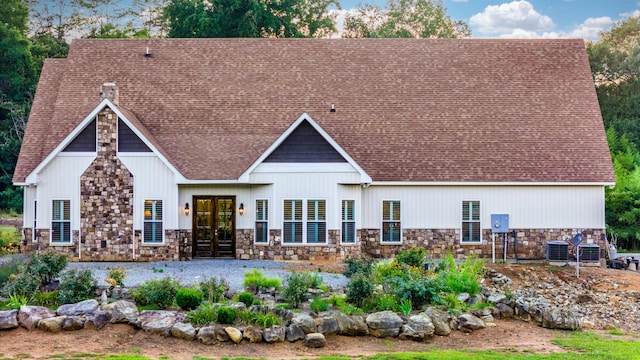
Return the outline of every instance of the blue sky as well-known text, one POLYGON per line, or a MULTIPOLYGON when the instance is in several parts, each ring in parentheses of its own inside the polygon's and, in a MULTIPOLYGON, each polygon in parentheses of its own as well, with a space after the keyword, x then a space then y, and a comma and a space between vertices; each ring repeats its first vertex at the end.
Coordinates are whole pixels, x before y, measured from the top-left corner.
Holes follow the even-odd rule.
MULTIPOLYGON (((563 37, 582 38, 590 40, 597 40, 599 31, 606 31, 610 29, 612 24, 629 16, 640 16, 640 0, 443 0, 443 4, 448 9, 447 14, 456 20, 462 20, 471 26, 473 37, 516 37, 520 38, 563 37)), ((346 10, 355 7, 360 0, 340 0, 342 8, 346 10)), ((369 4, 385 6, 386 0, 368 0, 369 4)))

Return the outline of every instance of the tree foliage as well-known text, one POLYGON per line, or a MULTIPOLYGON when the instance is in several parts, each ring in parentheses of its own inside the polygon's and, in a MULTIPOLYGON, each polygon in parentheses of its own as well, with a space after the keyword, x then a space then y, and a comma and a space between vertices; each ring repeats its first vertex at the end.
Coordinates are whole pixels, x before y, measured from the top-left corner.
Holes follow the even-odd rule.
POLYGON ((632 17, 614 25, 610 31, 601 34, 599 41, 587 44, 587 49, 608 140, 616 176, 616 186, 605 191, 606 211, 606 222, 609 233, 617 234, 620 246, 627 249, 640 248, 640 154, 638 150, 640 146, 640 21, 638 17, 632 17))
POLYGON ((172 0, 164 10, 164 14, 169 24, 168 36, 176 38, 235 37, 321 37, 336 31, 333 19, 326 10, 333 5, 339 8, 339 3, 335 0, 278 0, 274 1, 250 0, 172 0))
POLYGON ((443 5, 441 0, 389 0, 385 8, 366 4, 359 6, 354 13, 349 13, 345 18, 343 37, 356 38, 447 38, 469 37, 471 32, 467 24, 461 21, 455 21, 446 15, 446 9, 443 5))

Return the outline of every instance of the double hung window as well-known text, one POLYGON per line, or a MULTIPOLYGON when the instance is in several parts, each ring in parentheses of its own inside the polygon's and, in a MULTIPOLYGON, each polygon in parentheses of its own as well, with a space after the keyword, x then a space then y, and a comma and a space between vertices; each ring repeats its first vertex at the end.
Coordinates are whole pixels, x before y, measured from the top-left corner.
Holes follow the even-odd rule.
POLYGON ((268 242, 269 238, 268 221, 268 200, 260 199, 256 201, 256 208, 255 231, 255 242, 263 244, 268 242))
POLYGON ((144 200, 144 213, 143 236, 143 243, 148 244, 157 244, 163 242, 163 200, 144 200))
POLYGON ((462 201, 462 237, 461 239, 462 243, 477 243, 481 242, 480 206, 480 201, 462 201))
POLYGON ((70 204, 70 200, 52 200, 52 205, 51 240, 52 243, 65 244, 71 244, 71 233, 70 204))
POLYGON ((383 203, 382 216, 383 214, 382 225, 382 243, 397 243, 401 242, 401 205, 399 200, 385 200, 383 203))

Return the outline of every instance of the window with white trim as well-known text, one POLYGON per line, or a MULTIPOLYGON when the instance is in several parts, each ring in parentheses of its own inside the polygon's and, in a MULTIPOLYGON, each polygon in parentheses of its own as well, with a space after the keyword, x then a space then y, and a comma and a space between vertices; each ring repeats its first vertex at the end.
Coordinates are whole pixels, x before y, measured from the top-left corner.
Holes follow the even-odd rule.
POLYGON ((382 219, 382 243, 397 243, 401 242, 401 205, 399 200, 383 200, 382 219))
POLYGON ((480 206, 480 201, 462 201, 462 234, 461 241, 464 243, 477 243, 481 242, 480 206))
POLYGON ((285 199, 283 209, 283 243, 288 244, 301 244, 305 243, 316 244, 327 244, 326 200, 321 200, 311 199, 307 200, 299 199, 285 199))
POLYGON ((268 243, 269 238, 268 223, 268 200, 264 199, 259 199, 261 200, 256 200, 256 208, 255 231, 255 243, 268 243))
POLYGON ((307 200, 307 232, 306 243, 326 243, 327 234, 326 217, 326 200, 307 200))
POLYGON ((303 243, 303 216, 302 218, 303 210, 302 208, 303 200, 284 200, 284 213, 283 220, 284 218, 283 229, 283 243, 303 243))
POLYGON ((52 200, 51 243, 70 244, 71 242, 71 235, 70 204, 70 200, 52 200))
POLYGON ((154 244, 163 243, 164 234, 163 229, 163 200, 144 200, 144 213, 143 236, 143 243, 148 244, 154 244))
POLYGON ((355 243, 355 215, 354 211, 355 205, 355 200, 342 200, 342 210, 341 214, 342 228, 341 237, 342 243, 355 243))

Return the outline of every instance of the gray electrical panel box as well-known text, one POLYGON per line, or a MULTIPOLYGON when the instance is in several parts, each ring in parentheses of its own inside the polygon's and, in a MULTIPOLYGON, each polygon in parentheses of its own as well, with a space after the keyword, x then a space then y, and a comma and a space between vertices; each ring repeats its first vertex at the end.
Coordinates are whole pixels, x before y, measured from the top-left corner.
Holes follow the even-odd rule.
POLYGON ((491 217, 491 229, 493 233, 508 233, 509 231, 509 215, 507 214, 492 214, 491 217))

